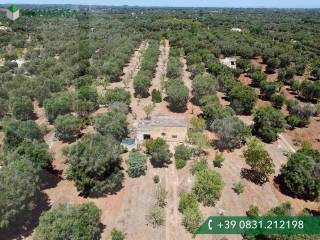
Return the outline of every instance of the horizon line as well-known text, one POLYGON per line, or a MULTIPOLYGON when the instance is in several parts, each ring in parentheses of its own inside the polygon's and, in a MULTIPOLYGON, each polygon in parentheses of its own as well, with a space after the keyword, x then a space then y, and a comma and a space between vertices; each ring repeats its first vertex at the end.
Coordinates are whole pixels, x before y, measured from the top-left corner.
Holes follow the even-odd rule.
POLYGON ((173 6, 149 5, 131 5, 127 4, 117 5, 92 4, 83 4, 63 3, 1 3, 0 6, 7 5, 36 5, 41 6, 52 5, 59 5, 80 6, 89 6, 110 7, 125 7, 146 8, 209 8, 230 9, 316 9, 316 10, 320 9, 320 6, 316 7, 289 7, 261 6, 173 6))

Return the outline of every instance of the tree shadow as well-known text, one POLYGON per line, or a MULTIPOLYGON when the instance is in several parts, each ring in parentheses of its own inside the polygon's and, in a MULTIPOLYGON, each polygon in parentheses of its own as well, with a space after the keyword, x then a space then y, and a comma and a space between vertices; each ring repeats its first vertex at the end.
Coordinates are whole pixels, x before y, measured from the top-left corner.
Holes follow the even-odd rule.
POLYGON ((43 170, 39 173, 40 177, 39 183, 41 191, 42 190, 56 187, 58 183, 62 180, 61 173, 62 175, 62 170, 48 169, 47 170, 43 170))
POLYGON ((93 240, 98 240, 103 238, 101 236, 104 230, 104 228, 105 230, 107 226, 101 223, 100 223, 98 227, 99 229, 98 233, 94 236, 93 240))
POLYGON ((241 177, 247 179, 247 180, 252 182, 260 186, 267 182, 267 179, 259 173, 255 171, 250 169, 242 168, 240 173, 241 177))
POLYGON ((0 230, 0 239, 12 239, 21 240, 31 235, 34 229, 38 226, 39 220, 40 215, 45 211, 49 210, 50 206, 48 196, 45 194, 41 192, 40 191, 36 197, 35 205, 32 211, 20 215, 15 222, 11 224, 5 229, 0 230))

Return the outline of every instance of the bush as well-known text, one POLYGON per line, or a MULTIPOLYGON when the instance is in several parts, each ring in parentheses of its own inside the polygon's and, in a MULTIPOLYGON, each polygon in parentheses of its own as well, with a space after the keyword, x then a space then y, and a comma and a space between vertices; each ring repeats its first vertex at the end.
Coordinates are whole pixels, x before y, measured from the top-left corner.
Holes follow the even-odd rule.
POLYGON ((186 160, 180 159, 175 159, 175 164, 177 169, 181 169, 185 167, 187 162, 186 160))
POLYGON ((193 188, 194 193, 197 195, 198 200, 204 204, 206 206, 214 206, 216 202, 220 198, 224 185, 224 183, 220 174, 213 170, 205 169, 206 170, 197 171, 196 174, 196 179, 193 188))
POLYGON ((252 205, 251 204, 249 208, 247 212, 246 210, 246 215, 250 217, 258 217, 259 215, 259 210, 258 206, 252 205))
POLYGON ((236 84, 231 90, 228 95, 228 98, 229 96, 231 102, 231 106, 234 110, 236 112, 239 114, 250 114, 255 105, 255 104, 257 100, 257 95, 254 90, 250 87, 240 84, 236 84))
POLYGON ((14 117, 18 120, 28 120, 32 118, 34 114, 33 111, 33 106, 32 102, 30 98, 26 96, 21 96, 19 97, 14 97, 14 98, 10 100, 10 107, 14 117))
POLYGON ((190 159, 192 155, 192 150, 188 147, 183 144, 181 144, 175 147, 175 155, 174 153, 175 159, 187 160, 191 160, 190 159))
POLYGON ((261 108, 257 108, 254 114, 254 124, 253 129, 254 133, 264 141, 269 143, 274 141, 278 138, 278 134, 282 132, 284 127, 285 121, 283 114, 277 110, 272 107, 263 107, 261 108))
POLYGON ((113 228, 111 232, 111 240, 125 240, 125 233, 115 228, 113 228))
POLYGON ((312 106, 309 105, 301 106, 297 104, 293 104, 295 105, 288 107, 289 114, 287 121, 288 123, 292 128, 297 127, 303 127, 309 124, 311 115, 312 116, 315 115, 316 111, 316 108, 312 106))
POLYGON ((280 205, 273 208, 268 211, 267 215, 270 216, 292 216, 292 213, 293 209, 290 203, 288 202, 284 202, 286 203, 281 203, 280 205))
POLYGON ((223 163, 225 159, 223 155, 223 153, 217 152, 213 161, 214 168, 215 167, 220 167, 218 168, 222 167, 222 163, 223 163))
POLYGON ((154 140, 153 139, 147 140, 146 143, 147 153, 151 155, 151 162, 154 166, 161 167, 165 165, 170 163, 172 155, 169 150, 169 147, 165 141, 161 138, 158 138, 154 140))
POLYGON ((129 106, 124 102, 114 102, 110 104, 109 103, 108 111, 111 112, 119 112, 125 115, 127 115, 129 112, 129 106))
POLYGON ((149 75, 151 74, 143 71, 139 71, 139 72, 134 79, 134 85, 135 95, 137 96, 144 97, 142 98, 148 97, 149 93, 150 81, 151 81, 149 75))
POLYGON ((247 147, 244 151, 244 155, 246 162, 252 169, 254 171, 258 173, 264 181, 268 178, 267 177, 275 172, 274 168, 275 168, 274 164, 271 158, 268 153, 264 148, 264 147, 262 143, 258 138, 253 137, 247 142, 247 147))
POLYGON ((252 85, 255 87, 260 87, 260 84, 265 81, 267 80, 267 75, 259 70, 254 72, 251 75, 252 81, 252 85))
POLYGON ((237 184, 236 182, 233 186, 233 189, 235 192, 236 193, 239 195, 244 192, 245 188, 245 185, 243 183, 239 182, 237 184))
POLYGON ((0 98, 0 119, 7 115, 9 111, 8 101, 5 99, 0 98))
POLYGON ((317 150, 309 148, 302 148, 295 153, 290 156, 287 163, 280 169, 281 174, 282 184, 285 189, 291 194, 296 197, 313 200, 319 197, 320 189, 320 179, 314 173, 316 165, 320 163, 320 152, 317 150))
POLYGON ((43 141, 43 136, 40 129, 36 123, 33 121, 30 120, 26 121, 11 121, 4 123, 4 143, 7 148, 12 149, 16 148, 22 142, 27 139, 32 140, 30 141, 36 140, 40 142, 43 141))
POLYGON ((189 208, 195 209, 198 208, 197 196, 193 193, 183 192, 180 195, 179 206, 178 208, 181 213, 183 213, 189 208))
POLYGON ((189 89, 184 85, 182 81, 178 80, 169 80, 166 91, 167 91, 168 99, 169 106, 172 111, 182 112, 186 109, 189 98, 189 89))
POLYGON ((1 191, 0 212, 0 229, 3 229, 14 223, 18 218, 22 217, 35 206, 36 196, 39 190, 38 183, 38 176, 36 171, 32 163, 25 158, 15 158, 14 161, 9 161, 7 165, 2 166, 0 173, 0 187, 1 191))
POLYGON ((285 100, 285 96, 281 94, 273 94, 271 97, 271 102, 273 107, 279 109, 281 109, 284 104, 285 100))
POLYGON ((44 107, 46 111, 46 114, 50 123, 54 123, 53 122, 58 116, 59 115, 64 115, 72 112, 73 108, 73 100, 72 96, 69 93, 65 92, 59 92, 51 97, 51 98, 45 100, 44 103, 44 107))
POLYGON ((155 228, 163 225, 165 221, 165 217, 164 212, 162 208, 156 205, 152 207, 151 207, 148 214, 146 215, 146 219, 149 224, 150 224, 155 228))
POLYGON ((128 105, 130 105, 131 100, 131 96, 129 92, 122 88, 115 88, 106 91, 105 94, 102 99, 102 104, 110 105, 111 103, 118 102, 123 102, 127 104, 128 105))
POLYGON ((88 203, 80 205, 75 205, 59 204, 43 214, 40 218, 38 227, 36 229, 33 240, 39 240, 48 239, 52 240, 75 239, 94 239, 100 231, 99 226, 101 211, 92 203, 88 203))
POLYGON ((202 97, 215 94, 215 93, 218 88, 218 81, 210 75, 199 75, 194 78, 192 83, 193 95, 195 102, 199 104, 202 97))
POLYGON ((120 170, 119 161, 121 150, 119 143, 110 136, 105 137, 99 134, 87 134, 81 138, 81 140, 76 144, 71 146, 68 152, 69 167, 68 170, 68 178, 73 179, 78 190, 83 196, 95 196, 110 192, 114 192, 122 186, 123 174, 120 170))
POLYGON ((156 174, 153 178, 154 183, 156 184, 160 182, 160 177, 157 175, 156 174))
POLYGON ((160 91, 155 89, 153 89, 152 94, 152 100, 154 103, 158 103, 162 102, 162 96, 160 91))
POLYGON ((60 115, 56 118, 54 122, 55 130, 55 136, 60 140, 65 141, 69 141, 73 140, 81 133, 82 123, 78 118, 70 114, 66 114, 68 115, 60 115))
POLYGON ((244 143, 246 138, 251 134, 249 129, 238 117, 234 116, 229 116, 231 117, 227 117, 220 119, 215 120, 212 124, 211 129, 217 134, 218 138, 217 144, 219 148, 224 149, 233 149, 239 147, 244 143))
POLYGON ((145 172, 147 168, 146 163, 147 159, 146 155, 138 152, 130 152, 129 154, 129 158, 127 163, 128 165, 128 174, 129 176, 134 178, 136 177, 140 177, 141 175, 145 175, 145 172))
POLYGON ((164 208, 166 206, 167 202, 166 203, 167 192, 163 186, 158 186, 156 193, 157 205, 162 208, 164 208))
POLYGON ((276 92, 280 90, 281 85, 279 83, 275 82, 262 81, 260 85, 260 91, 263 96, 265 100, 270 100, 271 96, 275 94, 276 92))
POLYGON ((191 171, 192 175, 195 175, 197 172, 208 169, 208 166, 207 159, 203 158, 205 159, 202 159, 199 161, 194 162, 192 166, 191 171))
POLYGON ((97 131, 103 135, 107 135, 109 134, 119 141, 120 141, 127 136, 128 132, 128 128, 127 127, 128 125, 126 115, 120 112, 113 112, 109 111, 109 112, 96 115, 93 119, 93 123, 95 128, 97 129, 97 131))
POLYGON ((191 208, 187 208, 184 212, 183 220, 183 224, 187 230, 191 233, 195 234, 196 231, 202 222, 203 221, 203 217, 199 210, 197 209, 191 208))

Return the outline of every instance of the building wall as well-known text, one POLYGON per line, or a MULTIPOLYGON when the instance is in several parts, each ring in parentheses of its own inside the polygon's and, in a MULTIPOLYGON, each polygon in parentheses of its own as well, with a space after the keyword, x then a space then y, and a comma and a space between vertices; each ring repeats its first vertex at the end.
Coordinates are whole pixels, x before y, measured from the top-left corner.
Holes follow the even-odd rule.
POLYGON ((140 142, 144 140, 144 136, 145 134, 150 135, 151 138, 154 139, 158 138, 162 138, 168 142, 183 142, 186 140, 187 136, 187 128, 185 127, 153 127, 149 130, 141 131, 137 131, 137 136, 136 138, 138 142, 140 142))

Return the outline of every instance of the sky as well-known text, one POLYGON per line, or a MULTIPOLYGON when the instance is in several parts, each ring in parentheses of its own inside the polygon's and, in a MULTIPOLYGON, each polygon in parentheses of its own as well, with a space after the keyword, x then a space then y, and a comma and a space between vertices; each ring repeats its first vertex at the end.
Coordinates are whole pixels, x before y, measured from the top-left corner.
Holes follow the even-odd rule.
POLYGON ((320 8, 320 0, 307 0, 303 1, 299 0, 23 0, 9 1, 4 0, 3 3, 40 4, 69 4, 100 5, 117 6, 121 5, 140 6, 158 6, 181 7, 266 7, 289 8, 320 8))

